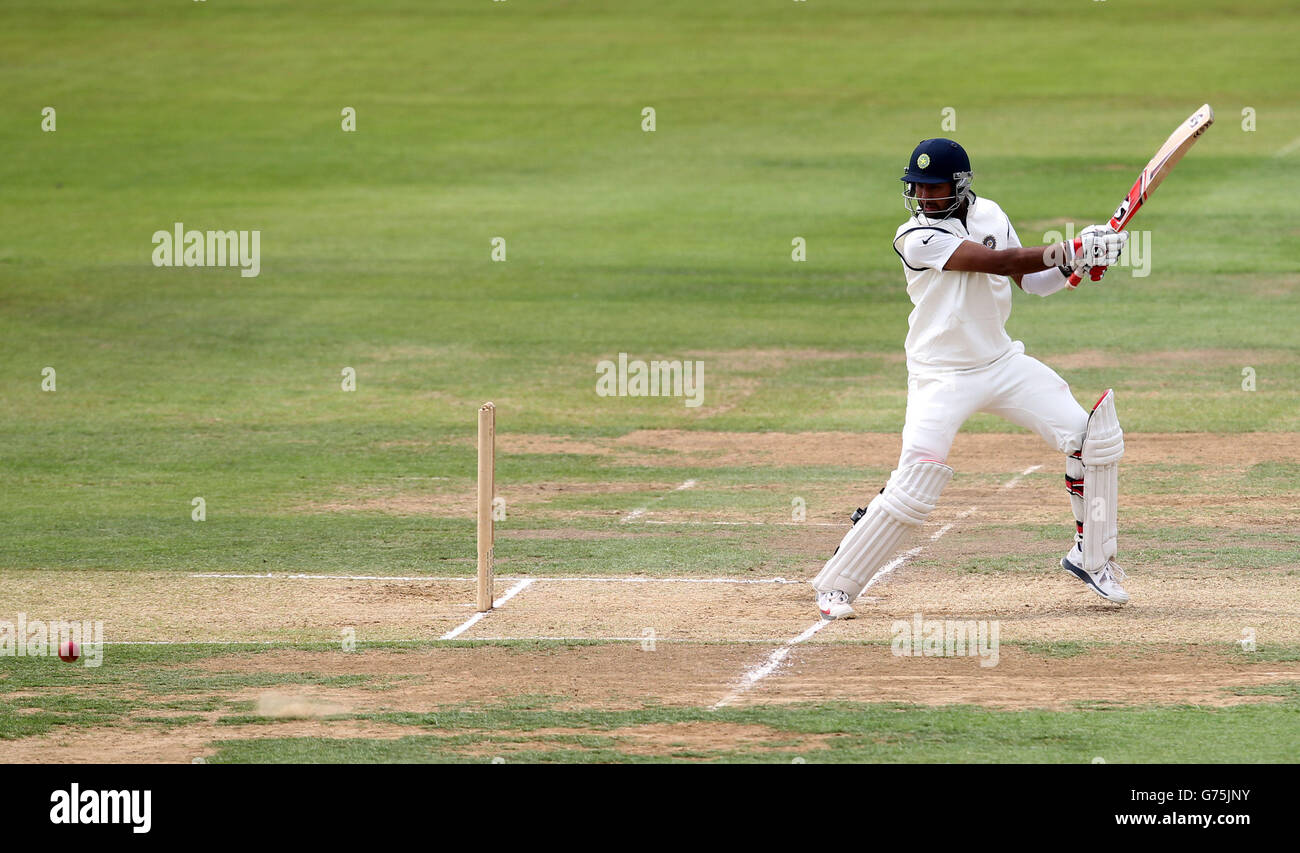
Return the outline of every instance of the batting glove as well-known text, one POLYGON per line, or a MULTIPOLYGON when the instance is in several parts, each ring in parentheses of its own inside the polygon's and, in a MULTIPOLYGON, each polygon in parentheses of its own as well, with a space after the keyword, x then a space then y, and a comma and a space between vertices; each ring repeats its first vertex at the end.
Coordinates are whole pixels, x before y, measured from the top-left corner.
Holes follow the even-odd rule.
POLYGON ((1116 232, 1107 225, 1093 225, 1085 228, 1071 246, 1074 250, 1070 263, 1072 270, 1082 277, 1093 267, 1105 267, 1116 263, 1128 239, 1128 231, 1116 232))

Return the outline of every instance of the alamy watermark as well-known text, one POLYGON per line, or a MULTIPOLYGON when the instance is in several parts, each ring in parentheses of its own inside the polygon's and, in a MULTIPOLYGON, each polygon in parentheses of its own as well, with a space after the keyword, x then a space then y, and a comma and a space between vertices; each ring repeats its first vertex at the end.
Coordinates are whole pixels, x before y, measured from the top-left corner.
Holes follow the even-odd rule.
POLYGON ((99 667, 103 662, 103 625, 101 621, 29 620, 26 613, 18 613, 16 621, 0 620, 0 657, 44 657, 59 656, 69 642, 86 667, 99 667))
POLYGON ((151 830, 151 790, 125 789, 121 790, 91 789, 82 790, 78 782, 72 782, 68 789, 58 789, 51 793, 49 819, 52 824, 115 824, 130 825, 134 834, 145 834, 151 830))
POLYGON ((260 230, 212 231, 185 230, 183 222, 175 222, 172 231, 160 230, 153 233, 152 240, 155 246, 152 255, 153 265, 157 267, 168 266, 239 266, 241 277, 257 277, 260 272, 260 230))
POLYGON ((601 397, 612 396, 662 396, 685 397, 685 407, 698 407, 703 402, 703 362, 686 360, 659 361, 629 360, 627 353, 619 353, 617 361, 602 360, 597 363, 596 394, 601 397))
POLYGON ((912 620, 895 620, 891 626, 891 650, 894 656, 978 657, 980 667, 995 667, 999 661, 999 646, 1000 624, 997 620, 926 620, 920 612, 913 613, 912 620))
MULTIPOLYGON (((1152 252, 1152 232, 1129 230, 1129 238, 1118 260, 1111 267, 1130 267, 1132 277, 1141 278, 1149 276, 1151 272, 1152 252)), ((1072 242, 1077 236, 1073 222, 1066 222, 1064 231, 1051 230, 1044 232, 1043 243, 1050 246, 1064 242, 1072 242)), ((1063 254, 1059 257, 1053 256, 1053 262, 1059 264, 1065 261, 1063 254)))

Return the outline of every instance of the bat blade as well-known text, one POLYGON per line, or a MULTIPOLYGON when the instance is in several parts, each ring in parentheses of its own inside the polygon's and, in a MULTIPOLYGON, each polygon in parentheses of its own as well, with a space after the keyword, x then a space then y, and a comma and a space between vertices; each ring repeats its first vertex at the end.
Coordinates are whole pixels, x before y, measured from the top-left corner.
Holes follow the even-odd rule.
POLYGON ((1214 121, 1214 112, 1209 104, 1205 104, 1177 127, 1144 168, 1110 220, 1111 227, 1118 231, 1124 228, 1154 191, 1158 187, 1200 136, 1214 121))
MULTIPOLYGON (((1214 112, 1209 104, 1204 104, 1176 128, 1143 169, 1125 197, 1116 209, 1109 222, 1110 227, 1117 231, 1123 230, 1141 208, 1149 197, 1182 158, 1194 143, 1214 121, 1214 112)), ((1076 274, 1072 274, 1069 279, 1070 287, 1077 286, 1081 278, 1076 274)))

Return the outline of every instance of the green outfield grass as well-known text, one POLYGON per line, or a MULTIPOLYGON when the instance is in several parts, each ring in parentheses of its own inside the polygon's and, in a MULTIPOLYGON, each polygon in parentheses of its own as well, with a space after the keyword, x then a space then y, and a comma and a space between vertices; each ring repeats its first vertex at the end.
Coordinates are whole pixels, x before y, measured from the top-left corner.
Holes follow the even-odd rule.
MULTIPOLYGON (((1127 432, 1290 432, 1300 429, 1300 278, 1295 271, 1300 17, 1286 0, 1137 0, 1105 3, 618 0, 526 2, 224 0, 218 3, 9 0, 0 9, 0 516, 0 574, 57 568, 468 574, 474 569, 472 512, 437 503, 472 487, 476 407, 495 400, 501 434, 609 439, 642 429, 895 432, 902 426, 907 380, 901 357, 909 305, 891 235, 904 217, 898 176, 918 139, 951 134, 972 153, 976 191, 1000 202, 1029 246, 1051 230, 1105 219, 1142 165, 1179 121, 1208 100, 1219 119, 1133 225, 1153 233, 1151 275, 1115 268, 1102 283, 1045 299, 1018 293, 1008 331, 1067 378, 1084 404, 1114 386, 1127 432), (179 221, 196 230, 261 230, 261 272, 153 267, 151 235, 179 221), (638 359, 698 359, 705 364, 704 405, 668 398, 602 398, 595 393, 596 363, 624 352, 638 359), (435 510, 329 509, 361 495, 430 499, 435 510), (492 238, 507 239, 507 262, 490 261, 492 238), (807 239, 807 262, 790 261, 793 237, 807 239), (340 130, 342 108, 356 109, 357 133, 340 130), (57 131, 41 132, 42 108, 57 109, 57 131), (205 498, 207 521, 191 521, 193 497, 205 498), (656 109, 656 131, 641 131, 642 108, 656 109), (340 390, 343 368, 355 368, 357 391, 340 390), (43 368, 57 370, 57 391, 42 391, 43 368), (956 131, 939 126, 946 107, 956 109, 956 131)), ((1136 761, 1297 760, 1295 739, 1254 745, 1259 730, 1295 730, 1295 692, 1272 704, 1217 710, 1163 708, 1105 712, 1107 740, 1079 736, 1097 710, 1057 713, 860 707, 728 710, 721 719, 791 731, 791 752, 809 760, 1136 761), (797 735, 820 719, 853 720, 841 747, 801 747, 797 735)), ((513 513, 502 528, 603 529, 690 477, 705 485, 671 498, 675 509, 789 518, 791 494, 840 494, 846 512, 877 488, 892 458, 795 465, 694 467, 543 450, 498 459, 498 491, 540 483, 610 484, 621 489, 558 495, 541 514, 513 513)), ((664 527, 624 539, 501 539, 502 572, 723 574, 787 571, 792 553, 742 531, 664 527)), ((1169 512, 1138 518, 1141 557, 1279 571, 1300 563, 1294 537, 1251 533, 1204 537, 1169 512)), ((121 693, 5 702, 0 739, 140 717, 162 727, 185 726, 190 706, 161 707, 125 675, 121 693)), ((423 732, 395 741, 222 743, 215 760, 462 760, 467 744, 423 732)), ((1214 494, 1268 497, 1274 521, 1299 494, 1291 461, 1255 461, 1205 479, 1214 494)), ((601 733, 588 741, 518 747, 526 760, 641 760, 601 733)), ((1202 461, 1188 458, 1185 469, 1126 468, 1126 495, 1169 495, 1202 461)), ((62 684, 58 667, 7 670, 0 692, 62 684)), ((1026 559, 952 565, 953 572, 1028 571, 1026 559)), ((976 416, 968 431, 1014 432, 994 417, 976 416)), ((724 750, 679 758, 748 761, 756 756, 724 750)), ((674 722, 656 711, 599 725, 674 722)), ((1061 529, 1026 524, 1025 538, 1060 539, 1061 529)), ((155 654, 180 667, 192 652, 168 646, 155 654)), ((187 694, 184 675, 153 685, 187 694)), ((959 472, 993 488, 1006 478, 959 472)))
POLYGON ((975 763, 1095 763, 1151 763, 1294 762, 1300 759, 1300 739, 1295 739, 1296 684, 1290 684, 1285 703, 1217 709, 1187 707, 1105 710, 998 712, 966 707, 923 708, 887 703, 849 703, 752 708, 716 711, 672 708, 612 713, 495 710, 404 715, 393 721, 463 734, 420 734, 391 739, 266 738, 219 741, 212 763, 341 762, 482 762, 498 757, 508 762, 635 762, 698 761, 785 763, 900 762, 975 763), (722 740, 713 748, 685 747, 652 756, 623 750, 624 737, 645 725, 701 723, 762 726, 783 737, 761 749, 729 749, 722 740), (544 728, 582 729, 583 735, 530 734, 544 728), (1251 731, 1287 732, 1286 739, 1259 739, 1251 731), (829 735, 818 743, 808 735, 829 735))
MULTIPOLYGON (((266 646, 116 647, 111 667, 68 667, 55 661, 0 659, 0 742, 51 733, 70 736, 107 725, 118 732, 180 732, 190 727, 216 727, 208 763, 335 762, 363 761, 481 763, 499 756, 510 762, 652 762, 675 761, 774 762, 997 762, 1136 763, 1295 762, 1300 760, 1300 682, 1233 689, 1233 694, 1277 697, 1263 703, 1221 708, 1189 706, 1115 706, 1089 702, 1067 711, 999 711, 967 706, 926 707, 894 703, 808 703, 709 709, 649 703, 635 710, 568 710, 558 707, 566 697, 522 694, 503 704, 445 706, 423 712, 397 711, 345 712, 324 716, 324 724, 371 723, 391 727, 392 737, 283 737, 274 732, 296 718, 260 716, 250 702, 232 697, 241 688, 352 688, 372 691, 378 699, 410 678, 390 675, 328 675, 312 672, 242 671, 243 663, 266 646), (719 736, 711 746, 674 746, 671 735, 647 752, 637 737, 652 728, 679 726, 685 740, 692 725, 718 726, 719 736), (725 740, 728 726, 751 726, 751 743, 735 747, 725 740), (220 730, 238 727, 253 736, 228 739, 220 730), (762 742, 752 742, 752 731, 762 732, 762 742)), ((550 649, 558 653, 592 643, 512 642, 375 644, 376 648, 427 650, 436 647, 502 646, 524 652, 550 649)), ((1085 651, 1079 643, 1023 645, 1045 657, 1068 658, 1085 651)), ((1297 659, 1295 647, 1258 658, 1260 662, 1297 659)), ((321 644, 297 645, 305 657, 332 648, 321 644)), ((1224 644, 1221 652, 1242 661, 1241 649, 1224 644)))
MULTIPOLYGON (((897 175, 914 141, 940 132, 940 109, 951 106, 977 167, 977 189, 1001 201, 1029 244, 1055 223, 1099 219, 1172 126, 1206 99, 1220 111, 1216 125, 1137 223, 1155 233, 1151 277, 1115 270, 1102 285, 1048 299, 1018 296, 1010 330, 1040 356, 1091 348, 1123 356, 1164 350, 1227 349, 1208 361, 1064 370, 1082 398, 1113 384, 1130 431, 1295 429, 1300 423, 1295 234, 1256 226, 1289 214, 1295 155, 1272 156, 1300 134, 1290 58, 1300 27, 1285 3, 1085 3, 1048 15, 1032 4, 906 3, 389 3, 360 11, 345 3, 128 4, 14 2, 0 10, 0 132, 5 240, 0 249, 0 462, 8 476, 0 513, 9 536, 0 555, 6 565, 313 565, 327 553, 383 565, 375 540, 391 543, 392 567, 408 571, 432 538, 431 555, 463 547, 455 526, 300 516, 284 509, 347 485, 407 476, 472 477, 473 447, 441 440, 471 434, 477 402, 496 400, 503 431, 618 434, 636 427, 895 430, 901 425, 906 378, 898 359, 908 305, 889 237, 902 216, 897 175), (705 405, 690 410, 674 399, 597 398, 594 363, 622 352, 645 358, 697 357, 705 362, 705 405), (235 270, 153 268, 151 234, 179 220, 194 228, 262 229, 262 275, 242 279, 235 270), (1140 29, 1145 49, 1080 51, 1060 65, 1060 32, 1087 25, 1115 37, 1140 29), (938 76, 909 34, 920 22, 971 71, 938 76), (767 365, 720 352, 803 349, 814 357, 767 365), (207 499, 216 538, 188 522, 191 497, 207 499), (508 239, 507 263, 488 261, 492 236, 508 239), (808 239, 809 261, 789 261, 792 236, 808 239), (40 110, 57 107, 57 132, 40 133, 40 110), (357 109, 358 133, 340 131, 341 107, 357 109), (640 131, 641 107, 657 108, 657 131, 640 131), (43 367, 57 369, 57 393, 40 392, 43 367), (357 369, 357 392, 340 391, 340 370, 357 369), (1244 366, 1257 369, 1257 392, 1239 389, 1244 366), (1240 129, 1242 107, 1257 110, 1257 131, 1240 129), (1083 81, 1124 80, 1109 94, 1083 81), (1196 62, 1167 59, 1196 47, 1196 62)), ((501 479, 622 477, 585 459, 502 460, 501 479)), ((977 416, 969 429, 1007 430, 999 420, 977 416)))

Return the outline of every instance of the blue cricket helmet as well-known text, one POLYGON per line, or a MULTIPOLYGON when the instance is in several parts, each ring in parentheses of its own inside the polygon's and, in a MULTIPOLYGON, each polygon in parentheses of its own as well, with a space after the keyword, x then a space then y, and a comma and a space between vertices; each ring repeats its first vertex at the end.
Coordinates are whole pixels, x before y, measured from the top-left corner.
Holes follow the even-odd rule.
POLYGON ((912 153, 906 170, 901 180, 907 185, 903 194, 906 208, 915 216, 922 216, 933 219, 944 219, 958 212, 963 204, 972 201, 974 196, 970 189, 973 173, 968 155, 956 141, 944 138, 925 139, 916 146, 912 153), (953 183, 954 194, 944 199, 951 203, 942 211, 925 212, 915 192, 915 184, 953 183))

